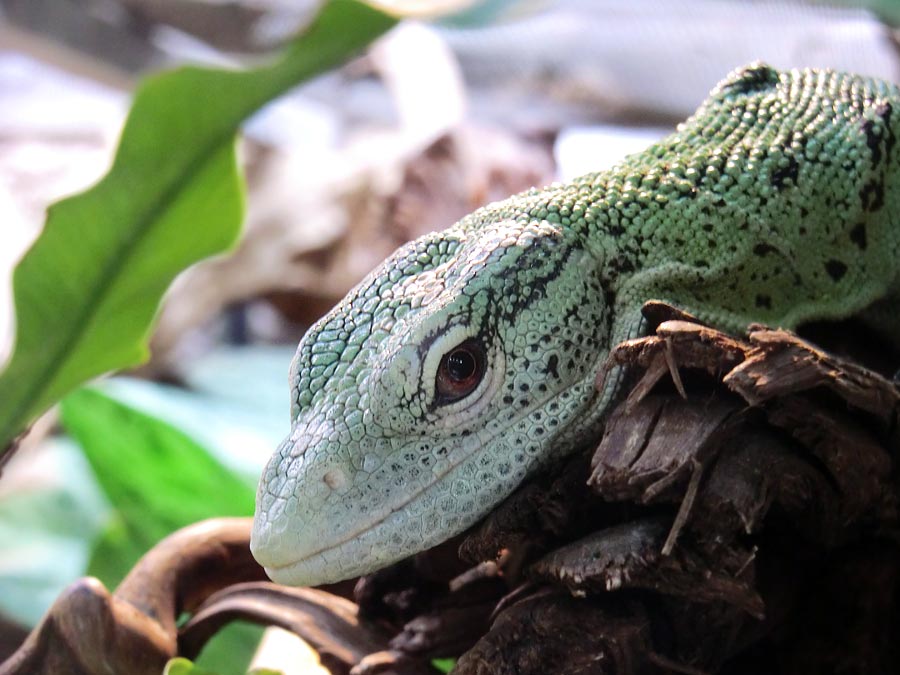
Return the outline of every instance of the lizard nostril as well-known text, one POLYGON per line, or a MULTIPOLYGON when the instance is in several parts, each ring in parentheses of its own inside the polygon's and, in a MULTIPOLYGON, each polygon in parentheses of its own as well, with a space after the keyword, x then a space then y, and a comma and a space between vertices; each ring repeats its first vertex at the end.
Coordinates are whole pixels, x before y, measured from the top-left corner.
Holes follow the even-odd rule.
POLYGON ((346 475, 341 471, 337 469, 332 469, 324 474, 323 479, 327 486, 334 490, 343 487, 346 483, 346 475))

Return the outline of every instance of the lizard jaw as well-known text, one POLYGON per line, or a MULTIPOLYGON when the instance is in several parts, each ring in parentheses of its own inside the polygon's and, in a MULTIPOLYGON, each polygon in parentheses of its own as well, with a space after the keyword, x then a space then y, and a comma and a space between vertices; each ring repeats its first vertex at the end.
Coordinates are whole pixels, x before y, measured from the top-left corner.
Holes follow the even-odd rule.
MULTIPOLYGON (((391 534, 404 526, 401 512, 396 511, 349 539, 319 550, 288 563, 263 565, 267 575, 276 583, 292 586, 315 586, 332 583, 370 573, 372 569, 387 566, 408 556, 408 551, 395 549, 386 544, 390 539, 391 534)), ((443 535, 432 542, 425 536, 422 546, 429 547, 444 539, 443 535)), ((251 541, 251 549, 255 557, 265 559, 251 541)), ((431 532, 437 532, 439 528, 433 528, 431 532)), ((465 529, 468 523, 459 529, 465 529)))
MULTIPOLYGON (((254 520, 250 546, 253 556, 264 568, 269 577, 277 583, 294 586, 313 586, 335 582, 369 573, 440 543, 471 526, 482 516, 482 508, 477 508, 448 514, 440 505, 443 499, 452 497, 453 476, 471 473, 466 467, 475 461, 471 450, 462 460, 402 501, 391 506, 390 511, 373 521, 343 534, 336 541, 328 542, 326 536, 317 537, 313 546, 289 547, 284 544, 292 539, 289 532, 277 532, 279 515, 269 512, 264 519, 258 515, 254 520), (418 518, 410 518, 410 513, 418 514, 418 518)), ((512 483, 498 495, 498 501, 516 486, 512 483)))
MULTIPOLYGON (((360 500, 352 496, 366 483, 338 461, 339 453, 330 453, 296 429, 273 456, 260 483, 250 549, 273 581, 287 585, 306 586, 330 583, 366 574, 441 543, 469 528, 513 491, 528 473, 543 461, 543 454, 535 451, 523 453, 518 465, 510 466, 516 425, 540 410, 544 416, 556 397, 550 396, 511 419, 508 426, 470 437, 468 444, 456 446, 439 464, 432 465, 432 475, 415 486, 409 484, 403 498, 374 502, 383 506, 376 511, 357 511, 360 500), (322 490, 322 477, 333 472, 351 477, 346 491, 322 490), (296 470, 290 482, 291 467, 282 461, 291 457, 304 462, 310 455, 319 459, 296 470), (277 496, 287 486, 293 488, 289 493, 277 496), (298 519, 300 507, 306 512, 298 519)), ((542 443, 553 443, 562 452, 576 433, 564 430, 574 417, 584 424, 600 418, 592 371, 573 387, 566 415, 559 418, 558 436, 543 438, 542 443)))

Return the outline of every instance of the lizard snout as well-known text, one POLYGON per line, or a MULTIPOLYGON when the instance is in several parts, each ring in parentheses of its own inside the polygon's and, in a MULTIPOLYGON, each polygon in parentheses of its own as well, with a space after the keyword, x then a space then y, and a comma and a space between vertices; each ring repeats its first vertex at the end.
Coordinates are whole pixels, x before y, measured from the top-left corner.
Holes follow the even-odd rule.
MULTIPOLYGON (((371 450, 364 457, 350 452, 328 423, 327 415, 311 415, 297 426, 270 459, 259 485, 250 551, 275 582, 298 586, 319 585, 361 575, 437 544, 475 522, 483 508, 472 489, 486 457, 478 453, 479 446, 449 452, 438 461, 432 459, 440 448, 424 447, 421 438, 397 443, 362 439, 359 444, 371 450), (427 470, 423 470, 422 458, 428 459, 427 470)), ((491 494, 494 499, 502 498, 512 485, 491 494)))

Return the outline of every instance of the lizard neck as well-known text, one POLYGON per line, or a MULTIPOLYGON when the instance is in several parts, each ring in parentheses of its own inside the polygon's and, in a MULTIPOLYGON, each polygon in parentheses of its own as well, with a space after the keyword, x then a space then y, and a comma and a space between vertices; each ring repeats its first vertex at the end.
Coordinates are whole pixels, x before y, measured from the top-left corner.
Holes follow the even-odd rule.
POLYGON ((593 268, 608 295, 613 294, 635 275, 653 266, 660 257, 668 259, 686 244, 680 237, 663 235, 665 210, 672 208, 667 199, 653 193, 653 187, 663 182, 671 182, 673 177, 660 172, 632 169, 627 160, 610 171, 584 175, 562 189, 554 185, 536 195, 535 207, 529 210, 531 217, 549 222, 573 232, 593 263, 593 268), (651 239, 657 248, 647 245, 651 239))

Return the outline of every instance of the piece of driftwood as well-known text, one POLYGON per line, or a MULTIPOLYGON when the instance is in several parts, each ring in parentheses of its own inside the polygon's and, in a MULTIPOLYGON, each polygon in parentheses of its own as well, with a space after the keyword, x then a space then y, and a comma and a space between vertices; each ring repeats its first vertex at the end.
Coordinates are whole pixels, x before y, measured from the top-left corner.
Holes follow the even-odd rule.
POLYGON ((89 674, 110 672, 155 673, 175 653, 192 657, 219 627, 236 618, 289 628, 312 644, 330 671, 344 675, 426 675, 433 657, 457 657, 456 675, 572 673, 622 675, 661 673, 789 674, 900 672, 900 533, 898 526, 897 433, 900 396, 892 381, 860 365, 867 354, 838 357, 793 334, 754 326, 745 340, 725 335, 668 306, 653 302, 644 309, 652 335, 617 346, 597 383, 613 368, 623 368, 630 377, 628 393, 612 413, 598 442, 532 479, 465 535, 358 581, 352 601, 321 590, 282 588, 258 581, 263 575, 247 552, 247 521, 210 521, 172 536, 147 555, 112 596, 90 579, 66 591, 0 674, 67 672, 89 674), (174 619, 185 610, 192 618, 177 631, 174 619))
POLYGON ((235 619, 251 620, 261 624, 278 626, 299 635, 319 653, 322 663, 335 673, 346 673, 367 655, 381 650, 389 637, 376 626, 358 620, 356 605, 348 600, 316 589, 283 587, 264 582, 235 584, 209 597, 194 613, 192 617, 179 632, 179 653, 193 659, 209 639, 223 626, 235 619))
POLYGON ((146 554, 112 594, 97 579, 87 578, 78 581, 65 590, 19 649, 0 666, 0 675, 70 673, 74 675, 92 675, 109 672, 158 675, 168 659, 176 654, 176 621, 182 611, 192 612, 208 594, 242 580, 265 576, 250 555, 247 545, 250 528, 249 519, 217 519, 196 524, 171 535, 146 554))
POLYGON ((16 653, 0 666, 2 675, 41 673, 66 673, 91 675, 109 672, 158 675, 168 659, 176 654, 177 620, 182 611, 193 612, 209 594, 240 581, 265 578, 263 571, 252 558, 247 545, 251 523, 249 519, 223 518, 198 523, 169 536, 145 555, 112 594, 96 579, 84 578, 65 590, 16 653))

